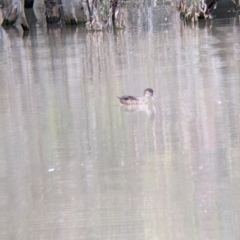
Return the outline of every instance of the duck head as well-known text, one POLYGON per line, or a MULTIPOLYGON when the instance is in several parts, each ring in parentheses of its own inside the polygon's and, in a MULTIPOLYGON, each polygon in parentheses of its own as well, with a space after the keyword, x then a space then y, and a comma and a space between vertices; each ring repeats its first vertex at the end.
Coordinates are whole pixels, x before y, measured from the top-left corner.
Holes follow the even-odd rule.
POLYGON ((150 88, 148 88, 144 90, 144 97, 152 97, 154 99, 157 97, 155 96, 152 89, 150 88))

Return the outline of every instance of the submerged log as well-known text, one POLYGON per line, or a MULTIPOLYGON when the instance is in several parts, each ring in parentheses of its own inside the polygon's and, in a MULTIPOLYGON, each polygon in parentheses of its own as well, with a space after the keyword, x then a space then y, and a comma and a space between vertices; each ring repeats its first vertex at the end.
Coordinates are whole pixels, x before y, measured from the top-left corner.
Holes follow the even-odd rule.
POLYGON ((21 26, 24 31, 29 31, 29 26, 27 22, 24 10, 24 0, 3 0, 3 20, 2 25, 12 25, 21 26))

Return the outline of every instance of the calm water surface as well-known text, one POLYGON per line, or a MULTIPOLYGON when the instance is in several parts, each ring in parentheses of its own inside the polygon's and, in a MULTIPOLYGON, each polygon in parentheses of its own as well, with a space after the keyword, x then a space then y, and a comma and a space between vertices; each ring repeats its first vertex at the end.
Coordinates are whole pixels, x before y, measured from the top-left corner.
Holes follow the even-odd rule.
POLYGON ((240 28, 235 19, 218 21, 193 27, 181 24, 178 13, 170 16, 167 24, 162 24, 162 19, 158 17, 149 23, 135 16, 128 25, 125 31, 114 33, 87 33, 81 29, 47 29, 43 24, 37 24, 35 30, 29 36, 22 38, 12 30, 6 31, 0 28, 0 230, 0 239, 32 239, 36 240, 57 239, 102 239, 146 240, 231 239, 240 239, 240 67, 240 28), (128 109, 121 107, 116 96, 124 94, 141 95, 145 87, 154 88, 157 99, 148 107, 128 109))

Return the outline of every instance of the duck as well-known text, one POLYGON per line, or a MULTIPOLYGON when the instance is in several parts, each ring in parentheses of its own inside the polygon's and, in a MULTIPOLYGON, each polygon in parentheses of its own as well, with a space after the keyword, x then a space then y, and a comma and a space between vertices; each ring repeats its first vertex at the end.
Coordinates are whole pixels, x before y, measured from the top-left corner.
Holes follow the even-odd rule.
POLYGON ((144 90, 143 97, 128 96, 126 95, 119 97, 118 95, 118 98, 120 102, 121 103, 125 105, 137 105, 148 104, 149 100, 149 97, 152 97, 154 99, 157 97, 154 94, 152 89, 151 88, 147 88, 144 90))

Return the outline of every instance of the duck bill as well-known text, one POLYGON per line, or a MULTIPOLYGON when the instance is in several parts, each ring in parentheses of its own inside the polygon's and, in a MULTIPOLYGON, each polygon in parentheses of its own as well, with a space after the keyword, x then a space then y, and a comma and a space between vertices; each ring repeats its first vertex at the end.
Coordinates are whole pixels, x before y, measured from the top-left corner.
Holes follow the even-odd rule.
POLYGON ((156 97, 156 95, 152 95, 152 98, 155 99, 156 97))

